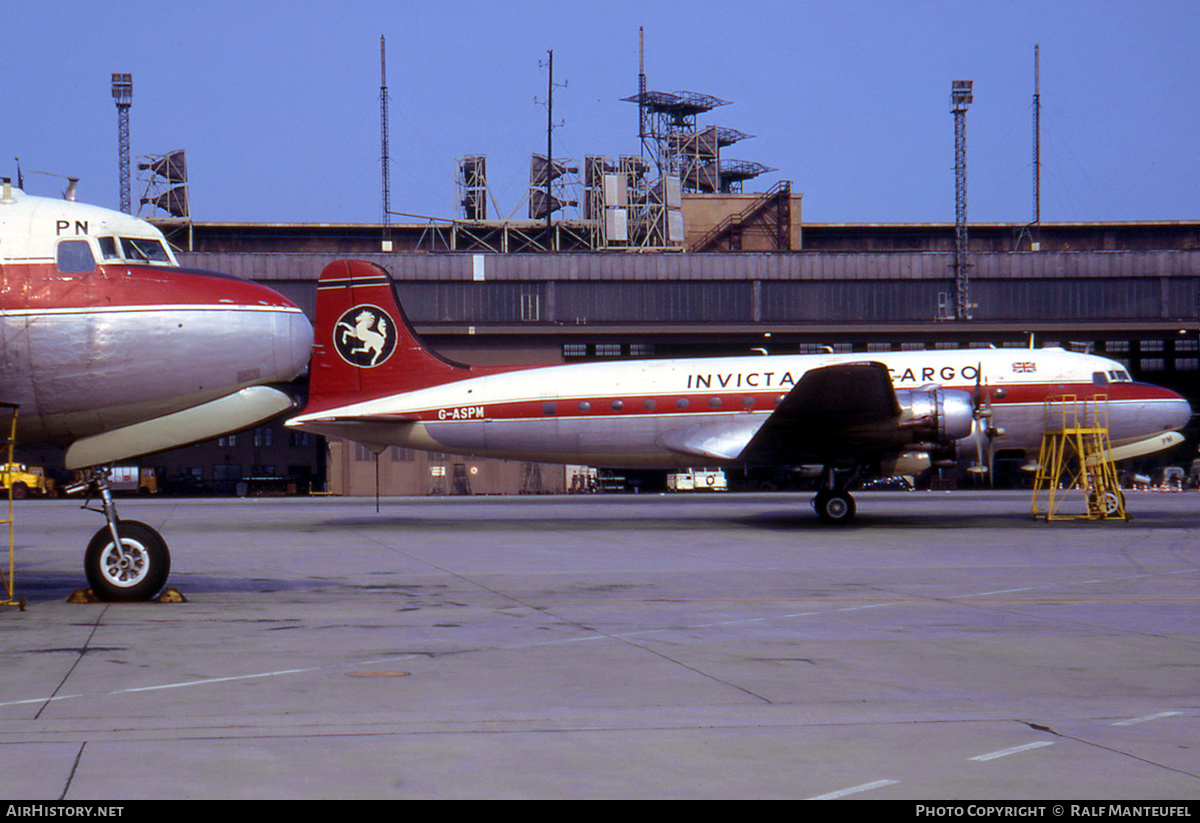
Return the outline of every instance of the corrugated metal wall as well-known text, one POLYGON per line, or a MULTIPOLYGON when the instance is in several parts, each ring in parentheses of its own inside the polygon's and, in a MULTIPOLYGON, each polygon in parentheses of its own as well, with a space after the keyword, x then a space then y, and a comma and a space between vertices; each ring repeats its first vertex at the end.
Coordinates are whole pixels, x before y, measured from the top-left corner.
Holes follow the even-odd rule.
MULTIPOLYGON (((953 291, 950 253, 680 254, 402 254, 362 256, 391 270, 411 318, 418 323, 684 323, 929 321, 953 291)), ((1200 310, 1200 251, 1155 251, 992 253, 971 255, 971 294, 977 320, 1195 320, 1200 310)), ((302 254, 182 254, 181 263, 271 283, 310 313, 313 306, 313 283, 322 268, 339 256, 302 254)))

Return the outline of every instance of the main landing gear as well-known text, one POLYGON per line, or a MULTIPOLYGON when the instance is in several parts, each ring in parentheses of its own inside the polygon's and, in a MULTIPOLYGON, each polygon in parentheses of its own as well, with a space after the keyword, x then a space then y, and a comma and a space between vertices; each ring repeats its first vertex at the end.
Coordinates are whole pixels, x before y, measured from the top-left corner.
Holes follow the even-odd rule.
POLYGON ((853 497, 847 492, 843 490, 833 490, 821 489, 811 502, 818 515, 823 522, 833 525, 840 525, 848 523, 853 519, 856 513, 856 504, 853 497))
POLYGON ((856 514, 856 502, 846 489, 857 479, 862 470, 855 469, 844 479, 839 482, 835 471, 831 466, 824 469, 821 488, 811 502, 820 519, 827 524, 836 525, 845 525, 852 521, 856 514))
POLYGON ((103 514, 108 522, 96 532, 89 543, 85 555, 85 573, 94 594, 101 600, 116 602, 144 601, 154 597, 164 586, 170 573, 170 556, 166 542, 156 530, 142 522, 120 519, 112 497, 107 468, 91 468, 83 480, 68 488, 68 492, 87 490, 83 508, 103 514), (89 505, 98 496, 101 508, 95 508, 89 505))

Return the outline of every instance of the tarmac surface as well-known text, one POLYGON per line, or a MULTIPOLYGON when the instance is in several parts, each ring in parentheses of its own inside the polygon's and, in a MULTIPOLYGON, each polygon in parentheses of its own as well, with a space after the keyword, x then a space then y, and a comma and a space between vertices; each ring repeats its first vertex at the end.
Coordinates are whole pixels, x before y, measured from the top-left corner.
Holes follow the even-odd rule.
POLYGON ((878 492, 858 494, 859 517, 851 527, 821 526, 803 494, 425 498, 373 499, 121 500, 121 515, 159 528, 172 548, 174 585, 186 603, 76 604, 66 599, 83 581, 82 550, 103 519, 72 501, 21 501, 17 507, 17 590, 29 608, 0 608, 0 755, 4 800, 114 800, 194 798, 509 798, 1200 799, 1200 493, 1129 495, 1130 522, 1033 521, 1028 494, 1016 492, 878 492))

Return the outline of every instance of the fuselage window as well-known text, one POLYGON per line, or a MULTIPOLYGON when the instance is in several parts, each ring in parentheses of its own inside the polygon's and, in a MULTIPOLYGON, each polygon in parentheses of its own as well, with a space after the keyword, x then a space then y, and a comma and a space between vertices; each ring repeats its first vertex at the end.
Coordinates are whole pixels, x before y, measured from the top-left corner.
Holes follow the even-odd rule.
POLYGON ((557 411, 557 403, 554 401, 545 401, 542 405, 542 413, 545 415, 554 415, 557 411))
POLYGON ((95 260, 90 244, 85 240, 64 240, 57 245, 56 260, 58 271, 62 273, 84 273, 93 271, 95 267, 95 260))
POLYGON ((122 252, 126 260, 133 262, 144 262, 169 263, 170 259, 163 244, 156 239, 148 238, 137 238, 121 237, 122 252))

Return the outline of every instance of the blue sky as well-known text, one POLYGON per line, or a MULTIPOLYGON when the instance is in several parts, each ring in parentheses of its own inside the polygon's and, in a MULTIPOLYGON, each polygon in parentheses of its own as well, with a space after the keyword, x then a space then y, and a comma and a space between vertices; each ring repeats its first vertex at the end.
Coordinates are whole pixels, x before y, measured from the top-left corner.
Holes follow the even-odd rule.
POLYGON ((784 178, 803 194, 805 222, 952 222, 954 218, 953 125, 947 102, 952 80, 973 79, 976 99, 967 116, 970 221, 1021 222, 1031 219, 1033 49, 1041 46, 1042 146, 1042 217, 1043 221, 1200 220, 1200 70, 1196 49, 1200 2, 1189 0, 1130 2, 1055 0, 840 2, 654 2, 342 0, 338 2, 0 1, 0 33, 6 68, 0 77, 0 174, 14 177, 18 156, 31 193, 56 194, 61 183, 31 169, 79 176, 81 200, 117 206, 117 117, 110 90, 111 72, 133 74, 132 156, 187 149, 193 218, 200 221, 377 222, 380 218, 379 37, 387 37, 393 211, 455 217, 455 161, 466 154, 487 154, 491 189, 503 215, 521 213, 530 153, 545 149, 546 52, 554 49, 555 91, 555 156, 638 154, 637 107, 620 99, 636 92, 639 25, 645 29, 647 83, 652 90, 705 92, 732 102, 701 121, 755 134, 725 154, 778 169, 746 186, 759 191, 784 178))

